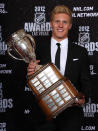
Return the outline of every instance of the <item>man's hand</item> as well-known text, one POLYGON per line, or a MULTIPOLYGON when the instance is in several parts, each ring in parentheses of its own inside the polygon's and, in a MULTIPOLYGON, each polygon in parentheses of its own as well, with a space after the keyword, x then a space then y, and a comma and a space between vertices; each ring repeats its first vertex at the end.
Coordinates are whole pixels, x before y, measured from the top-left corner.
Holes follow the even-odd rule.
POLYGON ((74 102, 76 103, 72 104, 72 106, 82 106, 85 102, 85 96, 81 93, 79 93, 78 100, 74 102))
POLYGON ((41 61, 39 60, 34 61, 36 62, 30 61, 30 62, 27 68, 27 76, 33 75, 33 74, 36 70, 39 62, 41 61))

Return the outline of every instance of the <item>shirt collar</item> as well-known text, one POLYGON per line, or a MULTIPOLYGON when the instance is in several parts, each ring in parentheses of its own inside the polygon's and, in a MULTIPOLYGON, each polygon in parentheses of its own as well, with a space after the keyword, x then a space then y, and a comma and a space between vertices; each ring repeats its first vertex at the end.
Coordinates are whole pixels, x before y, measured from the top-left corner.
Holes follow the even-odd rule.
POLYGON ((68 38, 66 38, 60 42, 56 41, 52 36, 51 40, 52 46, 56 46, 56 43, 60 43, 61 45, 61 47, 68 47, 68 38), (65 45, 65 43, 66 43, 66 44, 65 45))

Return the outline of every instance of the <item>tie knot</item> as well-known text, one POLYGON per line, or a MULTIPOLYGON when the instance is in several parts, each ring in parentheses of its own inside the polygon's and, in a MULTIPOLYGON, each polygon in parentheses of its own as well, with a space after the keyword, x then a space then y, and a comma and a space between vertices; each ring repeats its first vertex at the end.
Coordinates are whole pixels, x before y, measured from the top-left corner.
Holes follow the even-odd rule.
POLYGON ((60 43, 56 43, 56 44, 59 48, 61 44, 60 43))

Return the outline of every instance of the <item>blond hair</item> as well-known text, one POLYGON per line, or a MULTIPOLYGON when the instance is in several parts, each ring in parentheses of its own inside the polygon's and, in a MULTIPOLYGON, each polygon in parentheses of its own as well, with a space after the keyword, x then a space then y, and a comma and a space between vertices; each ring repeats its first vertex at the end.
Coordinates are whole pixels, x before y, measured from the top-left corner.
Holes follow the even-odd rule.
POLYGON ((63 13, 67 14, 70 18, 72 24, 72 12, 67 6, 63 5, 59 5, 55 7, 52 11, 50 17, 50 21, 52 21, 54 17, 54 15, 61 13, 63 13))

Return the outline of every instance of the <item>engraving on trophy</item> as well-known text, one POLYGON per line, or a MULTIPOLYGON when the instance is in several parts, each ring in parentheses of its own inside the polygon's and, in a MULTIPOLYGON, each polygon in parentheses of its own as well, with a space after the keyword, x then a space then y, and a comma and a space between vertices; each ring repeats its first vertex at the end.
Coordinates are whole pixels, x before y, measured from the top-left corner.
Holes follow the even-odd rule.
POLYGON ((62 94, 66 92, 66 91, 65 87, 64 89, 60 90, 60 94, 62 94))
POLYGON ((61 97, 60 97, 55 100, 56 102, 57 103, 61 101, 61 97))
POLYGON ((57 99, 59 96, 58 92, 57 94, 56 94, 52 96, 54 98, 52 99, 57 99))
POLYGON ((68 96, 69 93, 67 92, 63 94, 62 97, 64 97, 68 96))
POLYGON ((50 99, 45 102, 48 104, 49 104, 54 101, 50 98, 50 99))
POLYGON ((58 91, 54 90, 49 94, 52 96, 56 94, 57 92, 58 91))
POLYGON ((51 110, 52 112, 56 110, 57 110, 57 106, 56 105, 52 107, 51 110))
POLYGON ((41 92, 45 91, 45 88, 41 88, 42 89, 38 90, 39 93, 43 93, 41 92))
POLYGON ((53 102, 47 105, 49 106, 47 107, 51 108, 56 104, 53 102))
POLYGON ((59 106, 63 105, 64 103, 63 99, 62 101, 59 102, 58 105, 59 106))
POLYGON ((50 66, 49 67, 44 70, 44 71, 47 75, 49 73, 53 73, 53 72, 50 66))
POLYGON ((40 83, 40 85, 35 88, 38 90, 39 90, 43 87, 40 83))
POLYGON ((66 101, 67 101, 72 98, 71 97, 70 95, 64 98, 66 101))
POLYGON ((34 85, 35 87, 39 85, 41 83, 38 81, 34 83, 34 85))
POLYGON ((47 79, 46 76, 43 76, 40 80, 43 82, 47 79))
POLYGON ((38 78, 40 78, 44 76, 44 73, 42 71, 39 75, 38 73, 38 78))
POLYGON ((60 86, 56 88, 59 90, 60 90, 64 88, 63 84, 62 86, 61 84, 60 86))
POLYGON ((35 77, 35 78, 31 80, 31 83, 34 83, 39 80, 35 77))
POLYGON ((44 101, 45 101, 49 99, 51 97, 48 95, 42 98, 44 101))
POLYGON ((53 84, 49 83, 44 87, 48 88, 53 84))

